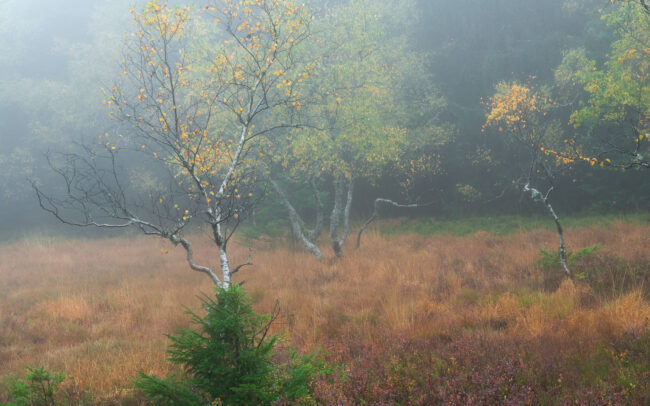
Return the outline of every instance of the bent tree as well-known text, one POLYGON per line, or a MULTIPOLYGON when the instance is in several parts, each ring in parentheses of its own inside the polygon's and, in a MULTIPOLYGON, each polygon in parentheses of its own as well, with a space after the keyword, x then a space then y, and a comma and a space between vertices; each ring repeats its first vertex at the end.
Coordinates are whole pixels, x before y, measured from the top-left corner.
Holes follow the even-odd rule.
POLYGON ((136 228, 145 234, 161 237, 184 249, 190 269, 207 274, 219 287, 226 288, 231 285, 231 276, 243 266, 231 267, 226 247, 243 214, 254 198, 252 192, 255 180, 255 157, 259 155, 259 139, 272 139, 277 129, 294 125, 277 120, 291 115, 283 111, 299 105, 297 77, 313 67, 299 60, 295 52, 309 37, 309 16, 302 8, 287 0, 264 1, 210 0, 199 13, 193 13, 190 8, 172 8, 151 0, 140 13, 132 9, 136 30, 126 41, 122 63, 123 73, 104 101, 119 124, 118 135, 102 135, 99 148, 84 147, 80 153, 49 154, 51 168, 64 180, 64 196, 46 192, 36 181, 32 182, 42 208, 66 224, 107 228, 136 228), (195 263, 191 241, 185 232, 191 225, 208 227, 218 252, 218 267, 195 263), (279 86, 292 81, 292 86, 279 86))
POLYGON ((498 134, 507 134, 517 145, 517 149, 522 151, 523 157, 520 178, 513 182, 524 192, 529 195, 534 202, 543 204, 545 208, 554 221, 559 239, 559 261, 567 277, 571 274, 567 264, 567 253, 562 225, 549 199, 550 195, 555 189, 553 173, 545 152, 556 144, 561 131, 558 121, 551 117, 553 111, 558 107, 543 90, 535 90, 528 86, 515 83, 501 83, 497 85, 495 94, 488 100, 487 105, 489 109, 484 129, 490 127, 498 130, 498 134), (546 192, 540 191, 541 185, 546 185, 546 192))

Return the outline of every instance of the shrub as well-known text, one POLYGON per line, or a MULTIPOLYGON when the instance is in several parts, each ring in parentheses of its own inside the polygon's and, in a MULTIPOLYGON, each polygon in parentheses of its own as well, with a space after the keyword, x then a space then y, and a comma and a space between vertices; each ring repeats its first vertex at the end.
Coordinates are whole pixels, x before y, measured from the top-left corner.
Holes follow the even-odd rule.
POLYGON ((183 366, 186 376, 163 379, 141 373, 135 384, 155 405, 192 405, 215 404, 238 405, 259 405, 270 404, 281 398, 291 401, 308 397, 310 381, 319 373, 325 371, 325 365, 314 356, 301 356, 295 351, 289 352, 288 361, 283 363, 273 362, 273 348, 278 341, 278 335, 269 335, 269 328, 276 315, 260 315, 254 312, 250 298, 239 286, 228 289, 218 289, 216 300, 205 296, 201 299, 207 315, 202 317, 188 309, 194 328, 182 329, 168 338, 173 342, 168 350, 169 360, 183 366))
MULTIPOLYGON (((537 262, 537 264, 543 271, 548 271, 557 269, 559 265, 559 260, 560 256, 559 251, 554 252, 544 249, 539 250, 541 257, 537 262)), ((568 251, 566 257, 567 261, 567 265, 571 266, 579 263, 580 261, 593 255, 600 249, 601 245, 596 243, 595 245, 583 248, 577 251, 568 251)), ((584 278, 581 273, 576 277, 584 278)))
POLYGON ((61 374, 53 374, 41 367, 36 368, 27 366, 27 370, 29 371, 24 380, 20 379, 13 380, 8 383, 9 393, 9 402, 2 405, 6 406, 53 406, 62 403, 57 400, 57 396, 61 382, 65 379, 65 375, 61 374))

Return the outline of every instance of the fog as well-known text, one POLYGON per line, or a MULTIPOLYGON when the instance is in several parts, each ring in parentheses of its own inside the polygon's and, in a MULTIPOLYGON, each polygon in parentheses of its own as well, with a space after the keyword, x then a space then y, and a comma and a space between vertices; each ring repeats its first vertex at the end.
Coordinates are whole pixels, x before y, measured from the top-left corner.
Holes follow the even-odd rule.
POLYGON ((0 183, 2 213, 0 217, 3 234, 18 231, 23 233, 58 225, 40 209, 29 185, 28 178, 40 178, 45 170, 45 153, 49 150, 62 150, 69 147, 70 143, 94 137, 106 127, 107 112, 101 109, 101 87, 111 83, 116 72, 121 38, 129 28, 129 1, 69 1, 61 2, 8 0, 0 3, 1 32, 0 47, 3 56, 0 60, 0 91, 2 95, 0 105, 0 164, 2 168, 0 183))
POLYGON ((0 0, 0 405, 291 405, 425 405, 650 404, 650 210, 650 3, 645 0, 168 0, 0 0))
MULTIPOLYGON (((543 147, 560 153, 559 159, 545 158, 553 171, 555 189, 551 198, 558 212, 646 210, 650 201, 650 182, 647 170, 648 141, 635 142, 636 132, 648 131, 647 113, 632 130, 625 125, 627 117, 594 117, 579 127, 572 115, 592 101, 585 82, 560 83, 558 71, 569 50, 580 49, 593 64, 593 69, 606 72, 610 56, 620 51, 614 47, 627 33, 614 22, 609 24, 601 17, 619 9, 606 0, 499 0, 486 2, 429 0, 388 2, 377 7, 375 22, 365 21, 374 31, 357 36, 354 25, 360 20, 336 14, 337 7, 355 7, 356 2, 310 0, 304 5, 314 14, 312 40, 322 45, 337 42, 343 53, 362 56, 347 68, 333 55, 318 55, 313 45, 299 51, 322 62, 311 78, 319 84, 305 90, 305 107, 298 114, 302 124, 322 128, 326 112, 308 101, 346 86, 375 86, 374 93, 363 94, 340 91, 339 103, 349 110, 336 131, 349 132, 348 137, 381 137, 392 131, 405 131, 405 138, 390 138, 364 147, 371 157, 348 165, 359 170, 351 210, 353 221, 361 222, 372 213, 374 199, 385 198, 404 205, 415 204, 415 209, 386 208, 384 215, 452 217, 509 213, 544 215, 544 210, 516 187, 529 165, 529 151, 517 143, 502 126, 485 127, 491 97, 499 83, 521 83, 554 99, 559 107, 552 111, 554 134, 547 136, 543 147), (574 161, 575 150, 598 161, 574 161), (578 149, 569 150, 561 140, 575 140, 578 149), (381 58, 373 59, 379 53, 388 64, 378 70, 381 58), (368 94, 374 94, 376 103, 369 103, 368 94), (569 164, 556 163, 567 157, 569 164)), ((46 152, 83 152, 81 145, 97 146, 97 137, 108 132, 128 137, 136 130, 109 113, 106 91, 119 81, 127 38, 135 29, 129 9, 132 0, 68 0, 64 1, 6 0, 0 2, 0 232, 2 240, 59 226, 57 219, 40 209, 31 182, 46 187, 48 196, 64 196, 66 186, 48 164, 46 152)), ((243 220, 269 223, 288 218, 281 200, 261 176, 246 186, 255 197, 239 209, 243 220)), ((300 215, 315 216, 314 208, 308 201, 307 175, 299 171, 311 164, 286 161, 276 168, 280 184, 300 215)), ((147 164, 124 153, 120 169, 127 178, 135 172, 155 183, 169 168, 165 165, 147 164)), ((325 170, 318 173, 322 196, 334 198, 337 171, 325 170)), ((210 48, 220 33, 204 35, 195 27, 195 44, 182 46, 210 48)), ((283 113, 263 117, 263 125, 284 120, 283 113)), ((647 76, 641 79, 642 103, 647 103, 647 76)), ((233 122, 225 121, 208 128, 228 131, 233 122)), ((281 134, 273 141, 289 148, 290 139, 281 134)), ((201 2, 196 2, 191 11, 200 21, 201 2)), ((325 198, 325 212, 331 210, 335 200, 325 198)), ((152 191, 130 191, 150 199, 152 191)), ((540 188, 549 188, 548 179, 540 179, 540 188)), ((314 140, 315 150, 330 148, 314 140)), ((601 113, 620 107, 610 105, 601 108, 601 113)), ((60 228, 60 232, 77 233, 78 229, 60 228)), ((308 137, 328 137, 326 130, 308 137)), ((322 160, 318 165, 340 165, 322 160)))

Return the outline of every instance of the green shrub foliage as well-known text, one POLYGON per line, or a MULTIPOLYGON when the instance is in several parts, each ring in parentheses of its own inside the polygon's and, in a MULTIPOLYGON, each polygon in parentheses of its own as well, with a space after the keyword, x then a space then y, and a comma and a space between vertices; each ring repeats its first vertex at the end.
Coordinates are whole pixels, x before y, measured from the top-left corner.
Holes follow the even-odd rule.
POLYGON ((216 300, 206 296, 201 298, 206 315, 202 317, 190 310, 193 327, 179 330, 176 334, 168 336, 172 343, 168 349, 169 361, 183 366, 186 376, 163 379, 141 373, 135 384, 155 405, 194 405, 213 404, 236 405, 266 405, 282 399, 309 401, 309 382, 325 370, 324 363, 316 362, 314 355, 302 356, 290 351, 287 362, 273 362, 274 345, 278 342, 278 335, 269 335, 269 328, 276 315, 260 315, 254 312, 250 298, 239 286, 217 290, 216 300))
POLYGON ((26 367, 28 371, 25 380, 19 379, 8 382, 9 394, 9 402, 2 405, 6 406, 51 406, 63 404, 57 400, 57 394, 59 391, 59 387, 65 378, 65 375, 61 374, 51 373, 42 367, 26 367))

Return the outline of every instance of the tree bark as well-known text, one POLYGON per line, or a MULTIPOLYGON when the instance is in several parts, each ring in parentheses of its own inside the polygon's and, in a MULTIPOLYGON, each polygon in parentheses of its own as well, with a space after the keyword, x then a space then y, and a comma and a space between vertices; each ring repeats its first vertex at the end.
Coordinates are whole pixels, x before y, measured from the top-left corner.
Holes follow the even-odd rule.
MULTIPOLYGON (((305 235, 303 228, 304 222, 289 200, 285 193, 276 181, 269 179, 269 181, 278 196, 281 200, 288 214, 292 230, 295 237, 303 246, 307 250, 314 255, 317 259, 322 260, 323 256, 321 251, 315 243, 322 229, 322 210, 319 208, 320 216, 320 221, 317 214, 317 223, 315 229, 305 235)), ((320 204, 320 199, 318 199, 317 204, 320 204)))
POLYGON ((342 180, 338 180, 335 184, 334 206, 332 210, 330 221, 330 242, 336 257, 342 257, 344 254, 343 249, 343 245, 349 233, 349 221, 354 190, 354 179, 351 179, 348 184, 345 206, 343 206, 343 196, 345 192, 345 186, 342 180), (339 236, 339 227, 342 216, 343 228, 341 233, 339 236))
POLYGON ((524 191, 530 193, 532 199, 537 202, 543 203, 555 222, 556 228, 560 243, 559 246, 559 253, 560 263, 567 276, 572 276, 567 264, 567 253, 565 243, 563 228, 557 215, 549 201, 548 198, 554 188, 552 187, 548 190, 546 194, 544 195, 536 189, 530 186, 530 183, 526 183, 524 187, 524 191))
POLYGON ((227 289, 230 287, 231 271, 227 253, 227 240, 225 239, 221 229, 221 222, 218 214, 217 217, 212 220, 212 229, 214 241, 217 246, 222 274, 222 282, 217 284, 222 288, 227 289))
POLYGON ((231 273, 230 266, 226 250, 225 245, 221 245, 219 248, 219 256, 221 264, 222 274, 222 281, 221 286, 223 289, 227 289, 230 287, 231 279, 231 273))

